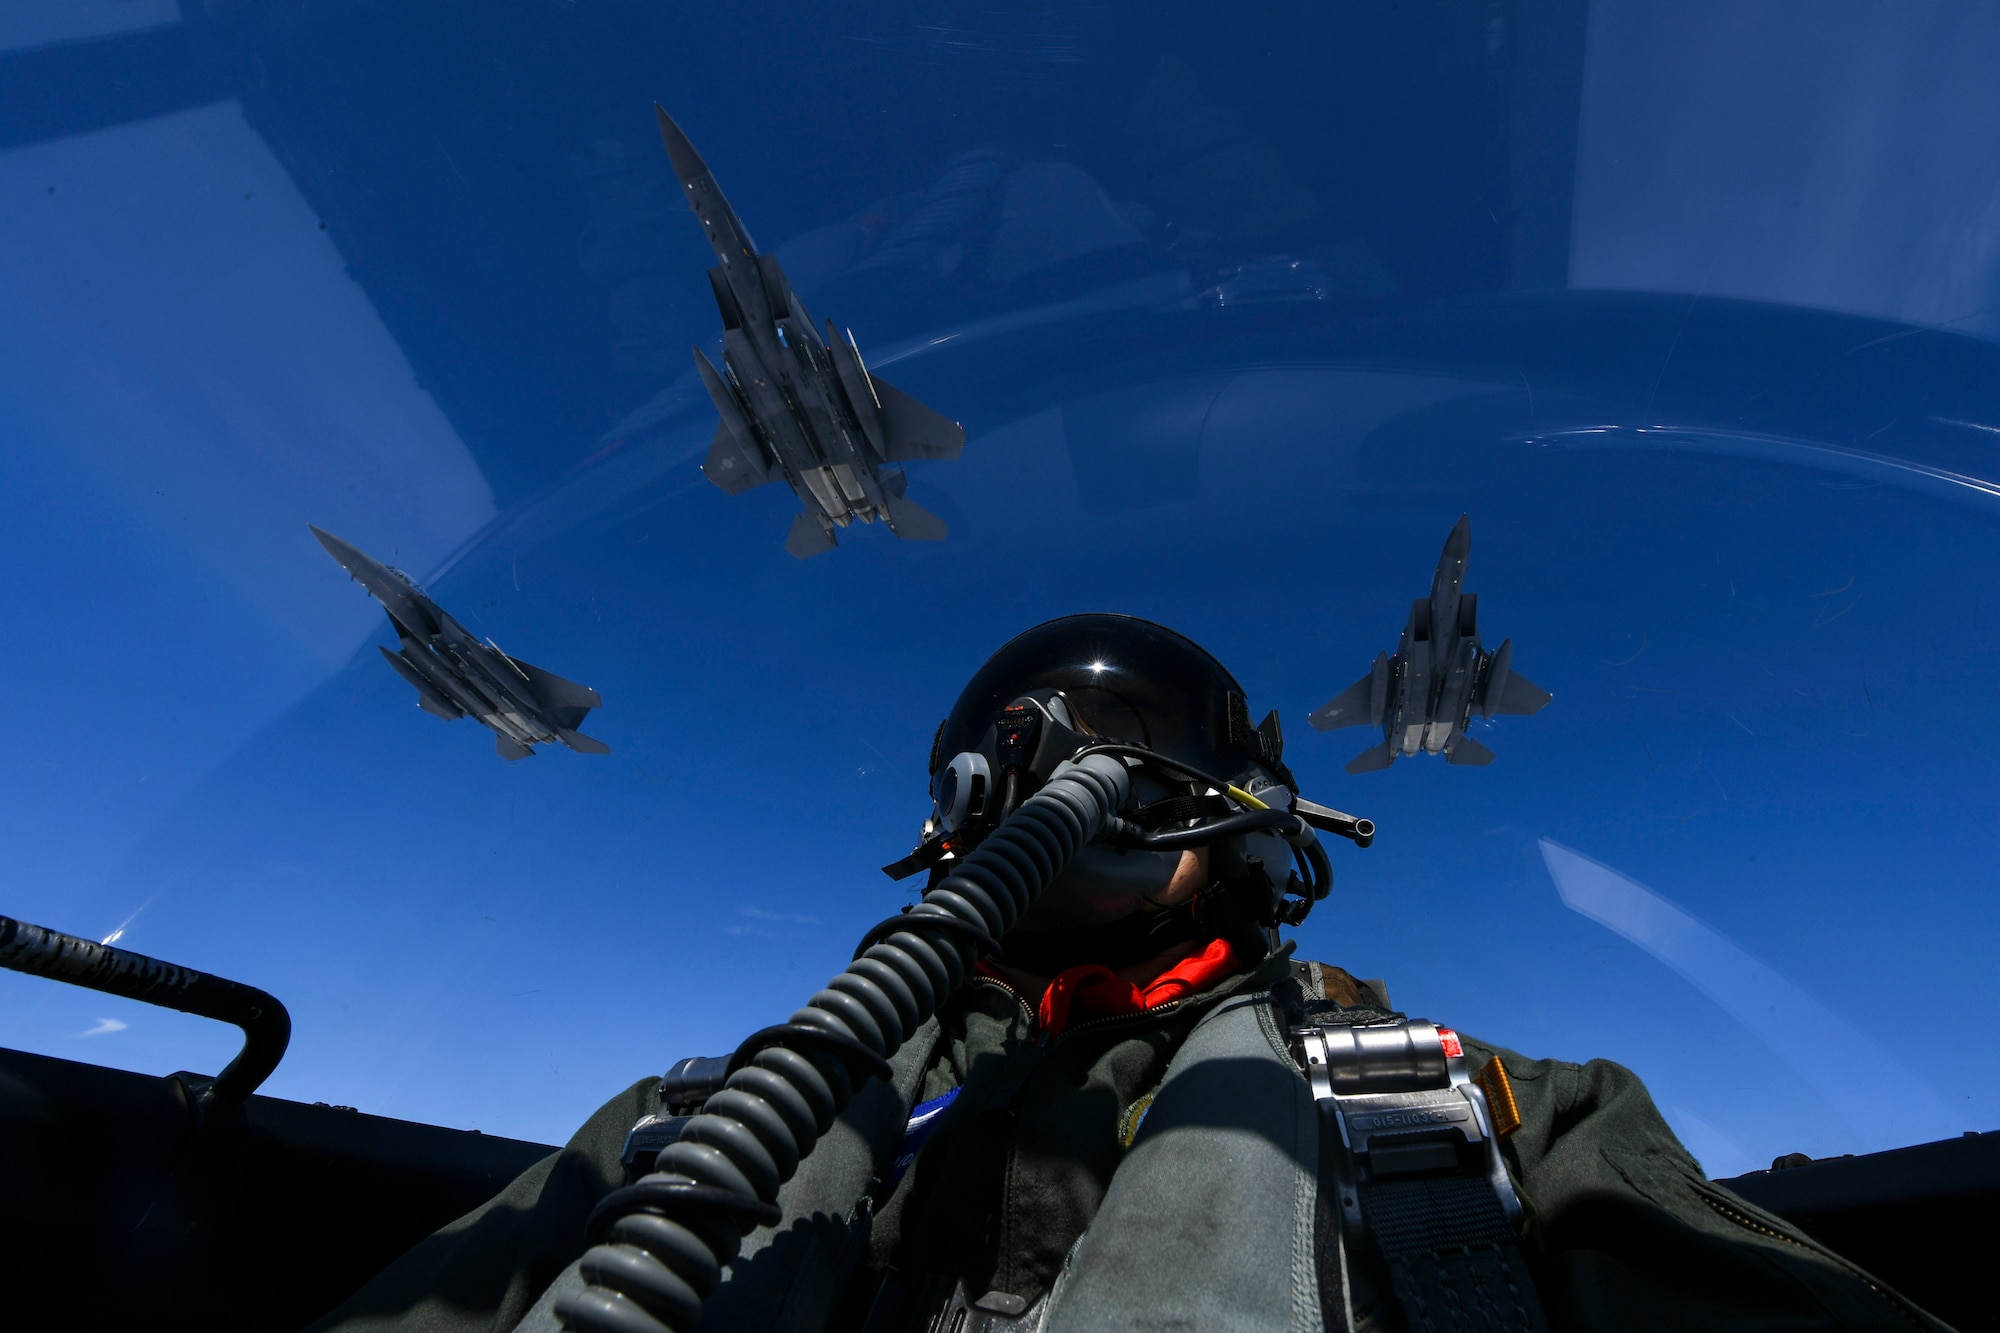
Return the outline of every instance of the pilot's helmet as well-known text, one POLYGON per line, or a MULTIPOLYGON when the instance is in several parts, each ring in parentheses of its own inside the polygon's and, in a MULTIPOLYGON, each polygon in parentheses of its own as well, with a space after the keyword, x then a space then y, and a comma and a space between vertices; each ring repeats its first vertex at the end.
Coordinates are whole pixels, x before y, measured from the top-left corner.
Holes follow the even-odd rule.
MULTIPOLYGON (((1138 746, 1187 766, 1191 780, 1164 784, 1143 775, 1137 779, 1137 795, 1164 821, 1220 798, 1220 784, 1233 784, 1289 805, 1295 785, 1284 764, 1275 713, 1253 727, 1243 687, 1215 657, 1184 636, 1153 622, 1131 616, 1096 613, 1062 617, 1028 629, 1002 646, 969 681, 933 741, 930 766, 936 820, 950 827, 954 810, 967 802, 961 782, 968 759, 986 775, 982 804, 998 803, 1002 756, 995 751, 1003 712, 1024 699, 1040 701, 1050 718, 1089 740, 1138 746)), ((1023 933, 1093 931, 1148 912, 1152 896, 1164 890, 1180 861, 1180 853, 1125 851, 1097 845, 1086 847, 1018 924, 1023 933)), ((1282 844, 1270 839, 1278 873, 1290 862, 1282 844)))
POLYGON ((1230 672, 1207 651, 1171 629, 1136 616, 1096 613, 1062 617, 1025 630, 996 651, 967 684, 937 735, 930 760, 933 782, 953 755, 977 749, 1004 707, 1019 697, 1046 691, 1060 692, 1086 733, 1151 749, 1220 779, 1233 780, 1278 759, 1273 723, 1261 731, 1251 725, 1245 693, 1230 672))

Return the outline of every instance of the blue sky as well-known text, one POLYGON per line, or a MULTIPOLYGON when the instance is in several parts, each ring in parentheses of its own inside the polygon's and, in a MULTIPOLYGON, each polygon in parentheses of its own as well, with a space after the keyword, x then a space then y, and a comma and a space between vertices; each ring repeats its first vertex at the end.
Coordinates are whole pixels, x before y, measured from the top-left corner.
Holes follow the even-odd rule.
MULTIPOLYGON (((0 780, 8 913, 265 985, 293 1009, 295 1045, 268 1092, 550 1141, 619 1087, 681 1055, 715 1053, 797 1005, 906 894, 879 874, 916 836, 931 729, 988 651, 1038 619, 1093 608, 1154 616, 1207 644, 1288 727, 1289 758, 1313 798, 1378 819, 1374 849, 1334 848, 1339 888, 1299 933, 1303 953, 1388 979, 1400 1005, 1530 1053, 1630 1063, 1712 1172, 1984 1128, 1995 1075, 1964 1067, 1953 1026, 1907 1016, 1978 1014, 2000 997, 1990 950, 1996 809, 1993 661, 1995 350, 1976 336, 1995 275, 1982 135, 2000 102, 1957 64, 1919 80, 1927 51, 1985 49, 1995 32, 1908 25, 1815 52, 1790 102, 1762 97, 1806 8, 1773 6, 1747 31, 1720 8, 1663 31, 1647 6, 1593 7, 1568 157, 1524 132, 1500 167, 1445 152, 1490 107, 1440 102, 1434 139, 1316 138, 1303 74, 1187 13, 1153 26, 1115 5, 1074 32, 1036 20, 940 55, 914 2, 846 43, 789 30, 734 120, 694 50, 729 36, 727 21, 595 14, 551 38, 513 10, 478 42, 428 7, 408 11, 410 69, 375 53, 386 10, 362 4, 316 39, 250 7, 238 28, 134 0, 0 28, 1 74, 185 40, 192 103, 122 120, 79 102, 73 132, 0 133, 0 488, 15 741, 0 780), (782 250, 815 315, 852 325, 873 367, 969 426, 962 460, 912 469, 911 495, 953 525, 936 547, 862 529, 804 565, 780 548, 796 504, 780 487, 729 499, 694 471, 714 419, 690 389, 685 348, 715 335, 699 284, 705 252, 650 136, 649 99, 669 101, 762 243, 782 250), (1413 761, 1355 779, 1340 767, 1369 737, 1312 733, 1303 720, 1389 648, 1458 514, 1470 512, 1482 627, 1556 702, 1480 734, 1500 759, 1483 771, 1413 761), (602 690, 605 759, 552 751, 506 766, 483 731, 426 717, 374 652, 386 622, 305 533, 313 521, 426 578, 445 608, 516 655, 602 690), (1397 202, 1425 182, 1385 166, 1398 146, 1470 191, 1523 189, 1520 162, 1570 161, 1561 206, 1529 191, 1519 216, 1564 216, 1567 287, 1455 214, 1397 202), (1903 1095, 1890 1111, 1842 1096, 1804 1045, 1888 1052, 1903 1095), (1201 296, 1276 253, 1308 275, 1287 300, 1240 310, 1201 296), (1224 172, 1264 211, 1236 235, 1202 201, 1224 172), (1748 108, 1727 127, 1681 113, 1697 85, 1748 108), (887 109, 854 74, 899 61, 914 73, 887 109), (1209 36, 1219 52, 1199 77, 1174 49, 1209 36), (1075 56, 1055 85, 1021 51, 1075 56), (773 137, 814 105, 804 144, 773 137), (680 62, 639 69, 671 37, 680 62)), ((0 978, 0 1042, 154 1072, 220 1066, 235 1038, 198 1021, 14 977, 0 978)))

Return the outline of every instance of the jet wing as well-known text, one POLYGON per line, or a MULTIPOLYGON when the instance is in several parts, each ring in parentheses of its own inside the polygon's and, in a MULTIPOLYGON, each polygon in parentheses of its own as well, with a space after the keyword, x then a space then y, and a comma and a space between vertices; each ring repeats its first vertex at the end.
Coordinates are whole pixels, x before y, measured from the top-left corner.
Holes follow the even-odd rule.
POLYGON ((1509 672, 1499 699, 1493 710, 1496 714, 1519 715, 1533 715, 1552 700, 1552 695, 1517 673, 1509 672))
POLYGON ((738 495, 774 480, 775 476, 763 467, 761 460, 753 457, 741 444, 727 422, 719 424, 701 468, 704 477, 728 494, 738 495))
POLYGON ((880 405, 880 423, 887 461, 892 463, 932 459, 954 459, 960 455, 965 439, 964 427, 877 377, 870 375, 870 380, 880 405))
POLYGON ((1310 714, 1308 720, 1315 729, 1323 731, 1370 722, 1369 707, 1373 676, 1372 671, 1318 710, 1310 714))
POLYGON ((1493 654, 1487 668, 1478 703, 1483 716, 1489 719, 1499 714, 1530 715, 1535 713, 1552 700, 1552 695, 1512 671, 1511 663, 1511 640, 1505 640, 1493 654))
POLYGON ((1363 724, 1380 725, 1387 702, 1390 663, 1386 654, 1379 654, 1368 674, 1320 709, 1310 714, 1308 720, 1315 729, 1322 731, 1363 724))
POLYGON ((704 476, 727 493, 736 495, 775 479, 745 408, 735 391, 700 349, 695 348, 694 357, 699 375, 718 412, 719 424, 702 467, 704 476))
POLYGON ((548 711, 549 719, 565 730, 579 726, 587 713, 603 704, 598 691, 534 666, 526 661, 509 656, 507 660, 524 676, 548 711))
POLYGON ((572 750, 592 754, 608 754, 611 750, 604 742, 575 731, 586 715, 602 703, 600 692, 537 667, 522 660, 509 657, 509 661, 528 681, 546 709, 545 724, 550 724, 559 739, 572 750))

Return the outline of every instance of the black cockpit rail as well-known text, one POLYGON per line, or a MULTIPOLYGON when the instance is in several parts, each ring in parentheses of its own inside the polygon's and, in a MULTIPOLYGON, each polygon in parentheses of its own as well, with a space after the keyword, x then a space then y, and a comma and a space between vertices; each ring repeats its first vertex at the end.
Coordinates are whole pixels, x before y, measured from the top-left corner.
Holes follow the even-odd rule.
POLYGON ((0 967, 231 1024, 244 1031, 244 1047, 202 1093, 203 1104, 213 1107, 240 1106, 278 1066, 289 1044, 292 1023, 282 1002, 260 989, 190 968, 0 915, 0 967))

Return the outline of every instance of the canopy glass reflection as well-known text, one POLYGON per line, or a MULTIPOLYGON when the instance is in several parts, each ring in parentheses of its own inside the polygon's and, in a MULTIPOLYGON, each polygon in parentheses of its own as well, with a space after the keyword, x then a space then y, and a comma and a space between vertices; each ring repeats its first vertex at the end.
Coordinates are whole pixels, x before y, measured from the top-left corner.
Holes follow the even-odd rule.
MULTIPOLYGON (((1531 1053, 1631 1064, 1711 1174, 1982 1129, 1992 1073, 1964 1066, 1950 1028, 1896 1017, 1990 1007, 1995 768, 1989 575, 2000 553, 1991 69, 2000 29, 1979 7, 1709 6, 1448 0, 1417 6, 891 4, 701 9, 505 2, 472 19, 445 5, 18 5, 0 28, 0 463, 15 741, 1 817, 13 915, 241 978, 284 998, 297 1032, 270 1093, 558 1142, 610 1090, 784 1016, 907 894, 879 873, 919 836, 936 724, 988 652, 1040 619, 1102 609, 1156 618, 1208 647, 1282 723, 1305 796, 1377 821, 1372 848, 1334 847, 1337 889, 1299 931, 1300 953, 1388 979, 1399 1005, 1531 1053), (670 112, 816 319, 852 333, 869 369, 966 428, 959 456, 897 463, 948 536, 922 543, 861 523, 803 562, 784 547, 802 505, 784 485, 729 495, 702 476, 718 417, 689 346, 724 363, 708 246, 660 139, 653 102, 670 112), (1376 736, 1306 722, 1395 647, 1462 513, 1483 636, 1554 700, 1532 716, 1470 716, 1485 767, 1416 754, 1374 773, 1345 768, 1376 736), (443 722, 380 657, 398 638, 306 525, 410 573, 470 635, 602 696, 587 729, 611 750, 501 761, 475 721, 443 722)), ((0 976, 0 1043, 151 1071, 221 1066, 234 1038, 191 1019, 0 976)))

